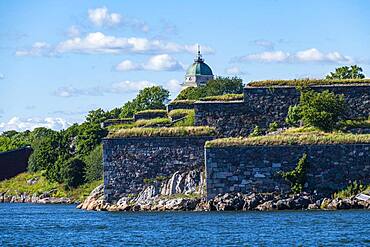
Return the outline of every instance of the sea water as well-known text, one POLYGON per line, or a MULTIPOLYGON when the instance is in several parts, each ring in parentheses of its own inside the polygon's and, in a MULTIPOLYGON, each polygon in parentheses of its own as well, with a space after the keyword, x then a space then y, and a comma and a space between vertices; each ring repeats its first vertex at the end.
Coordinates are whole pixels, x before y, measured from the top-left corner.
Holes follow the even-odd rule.
POLYGON ((7 246, 370 246, 370 211, 363 210, 339 211, 286 211, 264 212, 107 212, 94 212, 78 210, 74 205, 47 205, 25 204, 0 204, 0 246, 7 246))

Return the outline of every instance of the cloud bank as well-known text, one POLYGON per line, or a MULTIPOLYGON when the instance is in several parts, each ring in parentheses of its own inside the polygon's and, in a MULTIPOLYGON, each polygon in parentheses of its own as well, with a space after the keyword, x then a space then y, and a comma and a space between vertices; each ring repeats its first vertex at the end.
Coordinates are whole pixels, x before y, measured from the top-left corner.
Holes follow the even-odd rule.
POLYGON ((156 71, 170 71, 185 70, 184 65, 171 56, 167 54, 162 54, 154 56, 153 56, 149 58, 149 59, 146 63, 140 64, 134 62, 130 60, 125 60, 120 63, 116 66, 116 70, 121 71, 147 70, 156 71))
POLYGON ((42 118, 25 118, 13 117, 7 122, 1 122, 0 125, 0 132, 11 130, 22 131, 28 130, 32 130, 38 127, 44 127, 56 130, 59 130, 68 128, 68 127, 72 125, 62 118, 54 118, 50 117, 42 118))
POLYGON ((284 63, 282 62, 293 63, 316 62, 331 63, 352 63, 354 60, 350 57, 342 54, 336 51, 326 53, 319 50, 315 48, 311 48, 306 50, 298 51, 292 54, 288 52, 280 51, 267 51, 259 53, 250 54, 243 56, 234 58, 232 62, 266 62, 268 63, 273 62, 277 62, 284 63))

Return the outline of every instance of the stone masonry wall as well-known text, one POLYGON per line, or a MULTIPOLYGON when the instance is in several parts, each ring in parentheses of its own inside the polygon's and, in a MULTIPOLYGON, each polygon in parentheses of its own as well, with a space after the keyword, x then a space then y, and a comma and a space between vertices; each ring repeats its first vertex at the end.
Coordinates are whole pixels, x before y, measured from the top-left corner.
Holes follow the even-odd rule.
POLYGON ((288 171, 294 169, 299 159, 307 152, 308 158, 309 170, 307 174, 307 182, 304 189, 311 191, 315 190, 319 193, 328 194, 343 188, 350 182, 355 180, 370 184, 370 144, 346 144, 338 145, 305 145, 283 146, 254 146, 240 147, 206 148, 206 166, 207 198, 209 199, 220 193, 235 192, 259 192, 290 191, 290 185, 277 173, 280 171, 288 171))
POLYGON ((196 168, 203 169, 204 165, 204 145, 207 140, 211 140, 212 137, 140 137, 136 138, 103 139, 104 189, 105 199, 109 202, 113 202, 125 195, 136 194, 144 187, 144 179, 154 179, 161 176, 167 177, 178 171, 182 172, 196 168))
MULTIPOLYGON (((282 127, 286 126, 285 120, 289 106, 297 104, 299 100, 299 92, 293 87, 273 87, 269 88, 255 87, 246 87, 244 90, 244 101, 236 102, 196 102, 194 106, 195 110, 195 125, 207 125, 215 127, 221 137, 234 136, 247 136, 253 129, 257 125, 263 128, 267 128, 270 123, 276 122, 282 127)), ((327 89, 335 93, 344 95, 348 107, 347 118, 367 118, 370 114, 370 85, 336 85, 334 86, 312 86, 311 88, 316 91, 322 91, 327 89)))

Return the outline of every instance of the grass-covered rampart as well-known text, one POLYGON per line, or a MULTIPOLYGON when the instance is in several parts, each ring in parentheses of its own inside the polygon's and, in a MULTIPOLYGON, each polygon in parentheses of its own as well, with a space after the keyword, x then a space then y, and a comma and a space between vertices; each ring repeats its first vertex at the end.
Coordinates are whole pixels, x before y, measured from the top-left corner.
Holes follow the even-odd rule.
POLYGON ((293 80, 269 80, 253 81, 247 84, 247 86, 252 87, 261 87, 282 86, 294 86, 292 87, 301 86, 305 86, 326 85, 348 85, 361 84, 370 85, 370 79, 295 79, 293 80))

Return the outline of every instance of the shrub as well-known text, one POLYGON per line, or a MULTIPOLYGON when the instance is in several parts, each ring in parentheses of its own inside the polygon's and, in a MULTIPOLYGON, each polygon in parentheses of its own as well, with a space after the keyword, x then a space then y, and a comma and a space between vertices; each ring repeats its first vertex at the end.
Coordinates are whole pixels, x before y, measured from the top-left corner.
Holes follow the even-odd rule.
POLYGON ((273 122, 269 124, 268 130, 269 132, 273 132, 277 130, 279 126, 277 122, 273 122))
POLYGON ((64 183, 67 188, 75 188, 85 182, 84 177, 84 173, 85 165, 83 161, 81 159, 77 158, 71 158, 65 162, 61 168, 61 176, 64 183))
POLYGON ((89 153, 84 159, 86 165, 85 170, 85 180, 88 182, 93 182, 93 181, 101 179, 103 175, 103 166, 102 149, 102 145, 99 145, 89 153))
POLYGON ((254 137, 263 135, 263 130, 257 125, 256 125, 253 130, 249 135, 250 137, 254 137))
POLYGON ((299 105, 290 107, 288 113, 287 122, 293 125, 297 125, 297 121, 301 120, 305 126, 313 126, 325 131, 330 131, 334 129, 337 125, 340 119, 344 116, 346 108, 345 103, 344 96, 335 94, 326 90, 322 92, 316 92, 312 90, 302 90, 301 93, 299 105))
POLYGON ((298 193, 302 192, 304 185, 306 181, 306 174, 308 169, 307 154, 305 153, 299 160, 297 166, 293 170, 286 172, 282 172, 278 173, 286 180, 289 181, 291 185, 291 189, 293 193, 298 193))
POLYGON ((334 193, 334 198, 347 198, 357 194, 365 190, 366 188, 361 182, 353 181, 355 182, 351 183, 345 188, 336 193, 334 193))

